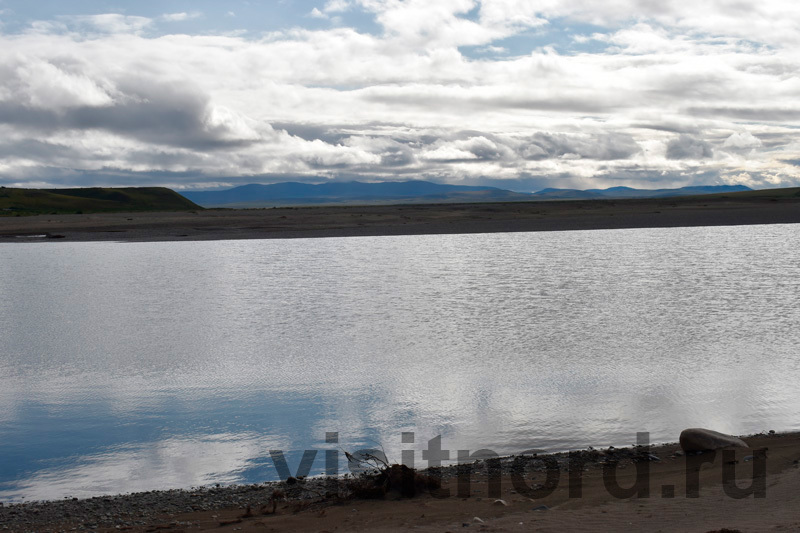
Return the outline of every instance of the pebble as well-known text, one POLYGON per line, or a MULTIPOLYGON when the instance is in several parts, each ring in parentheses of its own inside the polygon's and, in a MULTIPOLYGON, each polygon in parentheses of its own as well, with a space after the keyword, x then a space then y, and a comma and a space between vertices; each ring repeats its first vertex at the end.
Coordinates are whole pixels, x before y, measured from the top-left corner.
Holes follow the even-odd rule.
MULTIPOLYGON (((317 500, 327 481, 323 478, 303 479, 295 478, 295 483, 290 486, 281 482, 223 487, 219 485, 182 490, 153 491, 124 495, 79 499, 73 495, 61 500, 46 502, 0 503, 0 531, 31 531, 54 530, 62 531, 113 530, 116 526, 140 528, 164 523, 170 520, 164 514, 173 516, 198 511, 214 511, 225 508, 245 508, 250 505, 257 509, 270 499, 274 490, 281 489, 291 500, 317 500)), ((528 456, 522 466, 513 457, 500 459, 500 467, 504 474, 523 473, 527 476, 535 472, 544 472, 556 465, 564 472, 568 471, 570 461, 567 452, 542 457, 528 456)), ((621 468, 639 459, 635 449, 609 447, 606 452, 592 451, 577 452, 585 468, 600 468, 608 457, 621 468)), ((455 478, 460 473, 459 466, 442 467, 440 472, 444 480, 455 478)), ((486 478, 486 463, 469 464, 475 477, 486 478)), ((474 487, 470 496, 475 501, 482 501, 480 488, 474 487)), ((496 500, 483 497, 494 505, 507 506, 506 500, 496 500)), ((540 505, 534 511, 550 510, 546 505, 540 505)))
MULTIPOLYGON (((122 529, 153 524, 164 523, 163 514, 174 515, 202 510, 263 505, 269 498, 276 487, 272 484, 260 484, 225 487, 220 489, 201 488, 190 490, 176 490, 154 491, 109 497, 81 499, 71 497, 63 500, 44 502, 28 502, 17 504, 0 504, 0 530, 27 531, 40 531, 44 529, 67 531, 93 531, 99 529, 122 529)), ((298 492, 298 499, 313 498, 307 494, 299 494, 304 489, 294 486, 291 490, 298 492)))

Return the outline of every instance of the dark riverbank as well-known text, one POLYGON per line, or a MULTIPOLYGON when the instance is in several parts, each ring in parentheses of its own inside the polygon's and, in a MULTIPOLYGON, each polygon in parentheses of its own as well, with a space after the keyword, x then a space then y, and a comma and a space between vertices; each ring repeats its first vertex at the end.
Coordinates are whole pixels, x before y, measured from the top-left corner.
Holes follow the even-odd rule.
POLYGON ((61 241, 166 241, 399 235, 544 231, 800 223, 800 197, 783 193, 770 194, 767 190, 754 192, 661 199, 603 200, 453 204, 314 207, 240 210, 206 210, 193 212, 44 215, 24 217, 0 217, 0 242, 61 241))

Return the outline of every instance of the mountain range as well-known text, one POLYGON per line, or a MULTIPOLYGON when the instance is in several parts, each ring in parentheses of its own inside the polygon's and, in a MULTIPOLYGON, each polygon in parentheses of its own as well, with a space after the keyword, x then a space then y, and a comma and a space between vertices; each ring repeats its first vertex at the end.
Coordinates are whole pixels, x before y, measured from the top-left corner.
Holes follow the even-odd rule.
POLYGON ((713 194, 748 191, 753 189, 742 185, 718 185, 716 186, 693 186, 670 189, 639 189, 621 186, 604 189, 589 189, 585 190, 569 189, 547 188, 532 194, 533 197, 540 199, 613 199, 636 198, 659 198, 708 194, 713 194))
POLYGON ((551 200, 646 198, 653 198, 746 191, 751 189, 741 185, 702 186, 652 190, 618 187, 585 190, 548 188, 534 193, 517 192, 494 187, 450 185, 418 180, 413 181, 368 183, 362 182, 331 182, 320 184, 289 182, 270 184, 250 184, 225 190, 209 191, 183 191, 182 195, 193 202, 204 207, 246 208, 297 205, 344 204, 429 203, 483 202, 551 200))

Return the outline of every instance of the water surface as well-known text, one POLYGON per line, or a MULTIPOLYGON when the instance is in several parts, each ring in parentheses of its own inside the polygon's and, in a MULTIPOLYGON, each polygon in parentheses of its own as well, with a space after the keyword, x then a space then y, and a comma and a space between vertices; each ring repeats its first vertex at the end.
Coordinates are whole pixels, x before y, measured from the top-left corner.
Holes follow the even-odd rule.
MULTIPOLYGON (((653 442, 675 441, 684 427, 705 426, 732 433, 800 429, 800 305, 800 232, 795 224, 757 226, 527 233, 154 243, 17 243, 0 246, 0 501, 58 498, 221 483, 256 482, 277 478, 268 450, 284 449, 293 472, 304 449, 336 449, 325 441, 326 432, 338 432, 341 449, 380 445, 397 461, 403 448, 423 449, 427 440, 441 434, 444 448, 516 453, 531 448, 554 450, 633 443, 637 431, 649 431, 653 442), (402 431, 416 433, 415 445, 401 444, 402 431)), ((325 468, 321 452, 313 472, 325 468)))

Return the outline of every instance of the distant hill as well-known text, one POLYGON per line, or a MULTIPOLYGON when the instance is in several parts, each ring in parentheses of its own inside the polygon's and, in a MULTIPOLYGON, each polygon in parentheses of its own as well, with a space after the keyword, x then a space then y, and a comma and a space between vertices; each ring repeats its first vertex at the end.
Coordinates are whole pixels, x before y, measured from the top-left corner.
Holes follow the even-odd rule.
POLYGON ((360 182, 332 182, 320 184, 289 182, 265 185, 261 184, 251 184, 220 191, 188 191, 180 193, 190 200, 205 207, 244 208, 301 205, 339 204, 435 203, 524 201, 541 200, 651 198, 746 191, 751 189, 744 186, 706 186, 651 190, 617 187, 606 189, 579 190, 550 188, 534 193, 515 192, 494 187, 447 185, 418 180, 413 181, 368 183, 360 182))
POLYGON ((170 189, 161 187, 121 188, 34 189, 8 188, 2 187, 0 191, 0 216, 47 214, 151 211, 188 211, 202 208, 170 189))
POLYGON ((196 203, 205 207, 264 207, 290 205, 341 204, 413 203, 420 202, 435 203, 530 200, 530 194, 514 192, 492 187, 448 185, 416 180, 411 181, 367 183, 361 182, 332 182, 320 184, 310 184, 295 182, 287 182, 267 185, 259 184, 252 184, 219 191, 203 191, 181 192, 185 197, 196 203))
POLYGON ((738 192, 753 190, 748 187, 741 185, 719 185, 717 186, 695 186, 672 189, 638 189, 627 187, 615 187, 604 189, 593 189, 583 190, 547 188, 532 194, 533 199, 567 200, 580 199, 612 199, 635 198, 657 198, 738 192))

